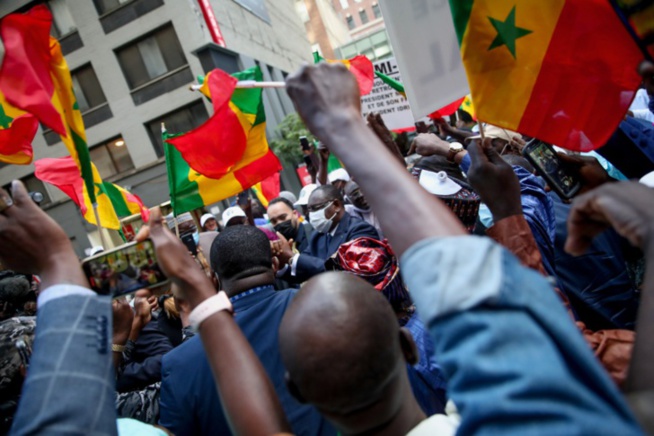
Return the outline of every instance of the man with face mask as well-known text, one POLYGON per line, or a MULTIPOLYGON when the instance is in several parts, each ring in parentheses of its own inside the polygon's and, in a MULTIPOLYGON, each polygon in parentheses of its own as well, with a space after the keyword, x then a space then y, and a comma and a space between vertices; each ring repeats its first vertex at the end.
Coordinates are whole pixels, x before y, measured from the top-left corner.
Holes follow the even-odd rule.
POLYGON ((292 203, 285 198, 280 197, 270 200, 267 211, 270 223, 274 226, 275 231, 284 236, 285 239, 293 242, 292 247, 295 251, 300 252, 306 250, 309 245, 309 240, 313 232, 313 227, 308 223, 300 223, 299 218, 299 214, 294 208, 292 203))
POLYGON ((274 253, 279 260, 281 268, 277 275, 290 283, 301 283, 316 275, 325 271, 325 261, 330 258, 332 254, 336 252, 341 244, 362 237, 369 237, 375 239, 381 239, 378 231, 371 225, 359 218, 353 216, 345 211, 343 195, 334 185, 322 185, 315 189, 309 198, 308 204, 309 218, 311 224, 315 230, 309 241, 308 247, 300 253, 294 253, 292 248, 287 239, 282 234, 280 247, 274 253))

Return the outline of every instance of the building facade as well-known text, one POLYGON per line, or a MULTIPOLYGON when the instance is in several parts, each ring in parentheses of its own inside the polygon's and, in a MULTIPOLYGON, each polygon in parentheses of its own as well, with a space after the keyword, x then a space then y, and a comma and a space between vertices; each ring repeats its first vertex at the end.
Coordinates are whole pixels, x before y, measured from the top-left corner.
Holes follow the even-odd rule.
MULTIPOLYGON (((214 45, 196 0, 51 0, 46 2, 54 16, 53 35, 59 39, 73 78, 74 88, 84 118, 91 157, 104 179, 120 185, 139 195, 148 207, 169 201, 167 176, 161 139, 161 123, 165 122, 168 132, 186 132, 203 123, 211 115, 211 106, 200 94, 188 90, 196 77, 216 67, 232 72, 259 65, 266 80, 281 80, 311 58, 311 50, 303 24, 297 16, 294 0, 210 0, 228 49, 214 45)), ((17 178, 23 180, 30 190, 43 192, 45 198, 41 205, 67 232, 78 254, 83 255, 85 249, 100 242, 97 229, 84 221, 74 203, 55 187, 44 185, 33 176, 34 166, 0 165, 0 187, 17 178)), ((268 134, 271 138, 278 123, 295 109, 283 89, 266 89, 264 95, 268 134)), ((40 129, 33 143, 35 159, 67 156, 66 149, 55 132, 40 129)), ((299 190, 299 183, 291 167, 282 174, 282 184, 289 189, 299 190)), ((17 10, 24 11, 38 2, 19 1, 10 11, 6 2, 0 8, 1 15, 17 10)))
POLYGON ((347 26, 353 39, 355 40, 384 28, 384 24, 381 9, 377 0, 332 0, 335 9, 347 26))
POLYGON ((345 23, 335 9, 331 0, 295 0, 297 12, 305 26, 307 36, 314 52, 318 52, 324 57, 330 59, 336 58, 335 48, 339 47, 351 41, 350 33, 345 23))

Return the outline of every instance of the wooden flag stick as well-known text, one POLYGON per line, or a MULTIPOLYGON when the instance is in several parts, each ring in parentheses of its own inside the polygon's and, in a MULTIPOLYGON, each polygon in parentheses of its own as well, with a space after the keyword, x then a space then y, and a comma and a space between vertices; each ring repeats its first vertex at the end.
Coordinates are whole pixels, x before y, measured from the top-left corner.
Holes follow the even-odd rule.
POLYGON ((106 244, 105 238, 103 233, 100 219, 98 209, 98 204, 97 202, 93 204, 93 209, 96 222, 100 236, 102 246, 105 251, 109 249, 109 248, 106 244))
MULTIPOLYGON (((284 88, 286 84, 282 81, 270 82, 259 82, 252 80, 243 80, 245 81, 240 81, 236 83, 236 88, 284 88)), ((193 91, 197 91, 203 86, 201 85, 194 84, 189 86, 189 89, 193 91)))
POLYGON ((478 125, 480 133, 480 135, 483 143, 485 136, 483 125, 481 121, 478 121, 478 125))

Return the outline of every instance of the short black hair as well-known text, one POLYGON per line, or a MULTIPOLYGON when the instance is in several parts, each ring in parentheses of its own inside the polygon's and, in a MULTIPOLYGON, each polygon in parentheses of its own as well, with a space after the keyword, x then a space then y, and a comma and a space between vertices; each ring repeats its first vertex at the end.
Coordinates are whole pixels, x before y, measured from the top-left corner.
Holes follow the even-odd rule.
POLYGON ((457 109, 457 114, 460 120, 467 124, 467 123, 471 123, 474 121, 471 114, 466 111, 462 109, 457 109))
POLYGON ((218 274, 219 278, 229 280, 236 280, 262 273, 272 271, 272 254, 269 240, 264 232, 253 226, 232 226, 224 229, 213 241, 210 252, 210 260, 213 271, 218 274))
POLYGON ((329 184, 325 185, 322 185, 316 188, 311 194, 310 198, 320 192, 324 193, 326 200, 339 200, 343 205, 344 201, 343 195, 339 189, 333 185, 329 184))
POLYGON ((269 208, 273 205, 278 203, 282 203, 288 206, 291 210, 291 211, 295 210, 293 204, 287 199, 283 197, 277 197, 269 202, 268 207, 269 208))

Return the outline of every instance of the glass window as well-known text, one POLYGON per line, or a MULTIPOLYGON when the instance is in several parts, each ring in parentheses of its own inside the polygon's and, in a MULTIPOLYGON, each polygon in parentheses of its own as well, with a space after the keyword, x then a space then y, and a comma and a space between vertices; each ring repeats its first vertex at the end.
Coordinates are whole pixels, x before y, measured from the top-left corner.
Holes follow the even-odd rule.
POLYGON ((340 4, 342 9, 345 9, 349 7, 348 0, 340 0, 340 4))
POLYGON ((94 0, 94 2, 99 14, 103 14, 107 12, 116 8, 122 4, 132 1, 133 0, 94 0))
POLYGON ((106 103, 106 99, 96 75, 91 65, 91 63, 76 70, 71 73, 73 84, 73 88, 81 113, 106 103))
POLYGON ((127 80, 130 89, 136 88, 170 71, 186 65, 186 60, 172 25, 168 25, 143 39, 137 41, 116 51, 119 62, 127 80))
POLYGON ((364 24, 368 23, 369 19, 367 13, 365 9, 361 9, 359 10, 359 14, 361 21, 361 23, 364 24))
POLYGON ((382 17, 382 15, 380 7, 377 3, 373 3, 372 6, 373 13, 375 18, 377 19, 382 17))
POLYGON ((351 45, 345 46, 341 48, 341 57, 339 58, 345 59, 349 59, 356 56, 358 53, 355 45, 353 44, 351 45))
POLYGON ((50 9, 53 17, 52 33, 55 38, 60 38, 76 30, 76 26, 68 8, 65 0, 51 0, 47 3, 50 9))
POLYGON ((355 28, 355 24, 354 19, 351 15, 348 14, 346 18, 347 25, 350 30, 354 29, 355 28))
POLYGON ((146 127, 150 135, 157 156, 161 157, 164 155, 161 134, 161 122, 165 123, 165 127, 169 133, 185 133, 199 126, 207 120, 209 116, 201 99, 190 105, 146 123, 146 127))
POLYGON ((107 142, 90 148, 90 155, 91 159, 96 166, 102 178, 106 178, 129 170, 134 168, 133 162, 122 137, 118 137, 107 142))
POLYGON ((388 37, 385 30, 381 30, 381 31, 371 35, 370 38, 372 44, 376 45, 380 43, 384 43, 388 42, 388 37))

